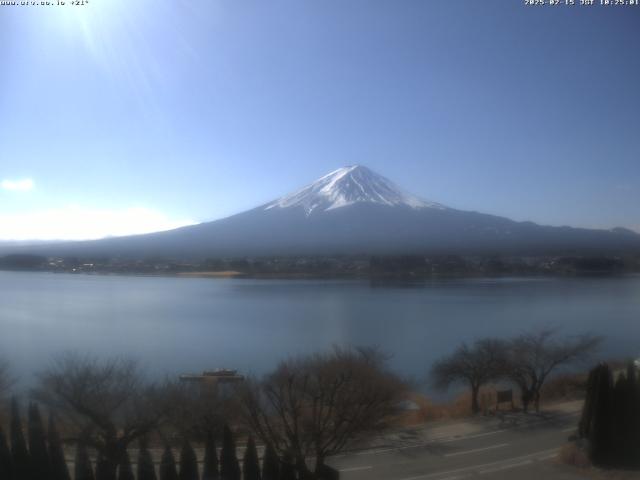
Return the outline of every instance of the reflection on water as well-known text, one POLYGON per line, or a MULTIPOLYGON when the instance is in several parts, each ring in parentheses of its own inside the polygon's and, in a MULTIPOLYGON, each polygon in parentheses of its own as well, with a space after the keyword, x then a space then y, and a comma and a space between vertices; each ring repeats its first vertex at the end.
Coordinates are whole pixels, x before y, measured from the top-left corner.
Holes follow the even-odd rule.
POLYGON ((288 355, 325 348, 333 344, 378 345, 393 354, 392 366, 420 380, 434 359, 449 352, 458 342, 486 335, 512 335, 535 326, 558 326, 567 334, 589 331, 608 335, 601 356, 640 355, 640 277, 590 278, 511 278, 431 279, 416 282, 220 279, 68 275, 62 274, 0 272, 0 355, 10 359, 15 373, 23 378, 45 365, 56 351, 75 350, 103 355, 127 355, 139 358, 147 370, 154 373, 196 371, 220 367, 238 368, 244 372, 263 373, 288 355))

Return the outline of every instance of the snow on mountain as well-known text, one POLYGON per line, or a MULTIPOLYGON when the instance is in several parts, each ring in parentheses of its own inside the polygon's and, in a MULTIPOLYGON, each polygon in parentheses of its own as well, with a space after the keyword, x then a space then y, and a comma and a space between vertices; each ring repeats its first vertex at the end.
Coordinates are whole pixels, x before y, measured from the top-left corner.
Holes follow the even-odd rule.
POLYGON ((446 210, 444 206, 437 203, 425 201, 415 196, 405 192, 388 179, 363 166, 356 165, 340 168, 322 177, 313 183, 292 194, 283 197, 264 206, 264 210, 279 208, 303 208, 307 216, 315 212, 327 211, 358 203, 368 203, 392 206, 405 206, 414 209, 433 208, 431 209, 446 210))
POLYGON ((387 179, 362 166, 349 166, 334 171, 296 192, 264 205, 218 220, 157 233, 92 241, 25 246, 0 247, 6 253, 32 253, 48 256, 91 258, 118 258, 141 259, 155 256, 172 260, 310 255, 472 255, 627 255, 640 253, 640 235, 621 229, 610 231, 544 226, 528 222, 516 222, 503 217, 445 207, 437 203, 425 201, 405 192, 387 179))

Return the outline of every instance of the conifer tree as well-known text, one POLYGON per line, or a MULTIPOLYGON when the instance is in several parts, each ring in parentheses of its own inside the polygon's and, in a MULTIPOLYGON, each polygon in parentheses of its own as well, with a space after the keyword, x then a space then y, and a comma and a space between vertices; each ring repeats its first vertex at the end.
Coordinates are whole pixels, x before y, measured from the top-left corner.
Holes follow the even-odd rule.
POLYGON ((31 471, 30 458, 23 432, 18 403, 16 398, 12 398, 10 431, 11 439, 11 451, 13 463, 13 471, 15 480, 32 480, 31 471))
POLYGON ((629 382, 633 387, 637 386, 637 370, 633 362, 629 362, 627 366, 627 379, 629 382))
POLYGON ((629 449, 630 436, 629 421, 630 410, 627 380, 625 374, 620 374, 616 382, 612 392, 612 403, 611 407, 612 429, 611 461, 615 464, 622 465, 626 463, 629 449))
POLYGON ((95 472, 95 476, 96 480, 115 480, 113 471, 108 461, 103 454, 99 453, 96 461, 95 472))
POLYGON ((180 455, 180 465, 179 480, 199 480, 199 476, 197 458, 194 450, 188 440, 184 440, 180 455))
POLYGON ((13 463, 10 449, 4 432, 0 425, 0 479, 13 480, 13 463))
POLYGON ((70 480, 70 474, 66 462, 63 448, 61 440, 55 424, 55 420, 53 414, 50 414, 48 424, 48 433, 49 455, 51 471, 51 480, 70 480))
POLYGON ((248 440, 243 460, 243 480, 261 480, 259 461, 256 446, 252 436, 250 436, 248 440))
POLYGON ((142 439, 140 442, 138 458, 137 473, 137 480, 155 480, 157 479, 152 457, 150 452, 148 449, 147 444, 145 439, 142 439))
POLYGON ((179 480, 174 456, 170 446, 167 445, 162 455, 161 460, 160 466, 159 473, 160 480, 179 480))
POLYGON ((283 458, 281 463, 279 480, 296 480, 297 478, 295 469, 291 455, 287 454, 283 458))
POLYGON ((614 450, 614 417, 613 413, 614 399, 614 392, 612 374, 607 364, 600 364, 590 372, 587 389, 587 395, 580 424, 580 435, 589 440, 589 456, 595 464, 606 465, 611 463, 614 450))
POLYGON ((640 388, 636 368, 632 363, 628 366, 625 374, 619 374, 614 386, 612 372, 605 363, 595 368, 590 372, 587 388, 587 395, 584 406, 579 431, 581 437, 589 439, 589 455, 594 464, 606 466, 618 466, 627 468, 640 466, 640 388))
POLYGON ((271 444, 267 444, 264 455, 263 459, 262 474, 262 480, 279 480, 279 460, 275 451, 271 444))
POLYGON ((619 450, 619 456, 618 461, 620 466, 628 468, 633 468, 640 467, 640 392, 638 389, 638 379, 635 365, 631 362, 627 365, 625 380, 622 385, 616 384, 616 395, 617 399, 615 407, 615 412, 617 420, 616 425, 615 438, 619 440, 617 447, 619 450))
POLYGON ((601 365, 599 374, 596 376, 594 405, 593 414, 593 423, 589 437, 591 452, 591 457, 594 463, 605 465, 610 464, 613 451, 612 423, 612 376, 608 365, 601 365))
POLYGON ((31 475, 34 480, 45 479, 49 479, 51 474, 50 463, 44 425, 40 413, 38 406, 34 403, 30 403, 28 409, 28 436, 29 450, 31 465, 31 475))
POLYGON ((217 453, 214 436, 210 432, 206 438, 205 443, 204 466, 202 480, 219 480, 219 469, 217 453))
POLYGON ((221 470, 220 474, 221 480, 241 480, 241 474, 239 464, 236 453, 236 447, 232 432, 229 427, 225 424, 223 434, 223 444, 221 454, 221 470))
POLYGON ((586 385, 586 394, 581 416, 579 423, 578 433, 581 438, 587 438, 589 437, 593 421, 593 413, 595 404, 596 390, 596 379, 600 372, 600 368, 599 366, 592 369, 589 373, 586 385))
POLYGON ((130 457, 127 451, 125 450, 122 456, 118 466, 118 480, 135 480, 135 479, 131 463, 130 457))
POLYGON ((637 373, 637 369, 633 362, 629 362, 627 369, 628 406, 629 424, 629 446, 628 454, 630 459, 629 466, 636 468, 640 467, 640 382, 637 373))
POLYGON ((87 451, 85 446, 83 442, 79 442, 76 447, 75 466, 74 473, 75 471, 74 480, 94 480, 94 474, 91 462, 87 451))

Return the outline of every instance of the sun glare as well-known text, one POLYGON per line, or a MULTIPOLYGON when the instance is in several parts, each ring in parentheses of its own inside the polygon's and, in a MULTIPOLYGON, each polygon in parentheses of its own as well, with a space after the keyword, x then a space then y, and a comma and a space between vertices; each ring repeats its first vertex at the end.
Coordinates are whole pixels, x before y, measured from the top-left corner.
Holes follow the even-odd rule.
POLYGON ((146 22, 148 22, 150 2, 146 0, 86 0, 79 2, 67 1, 58 6, 45 9, 38 17, 38 27, 42 27, 44 22, 47 29, 53 34, 65 36, 68 42, 80 42, 87 50, 94 59, 104 65, 108 65, 121 54, 124 48, 131 48, 135 46, 133 42, 136 30, 143 29, 146 22))

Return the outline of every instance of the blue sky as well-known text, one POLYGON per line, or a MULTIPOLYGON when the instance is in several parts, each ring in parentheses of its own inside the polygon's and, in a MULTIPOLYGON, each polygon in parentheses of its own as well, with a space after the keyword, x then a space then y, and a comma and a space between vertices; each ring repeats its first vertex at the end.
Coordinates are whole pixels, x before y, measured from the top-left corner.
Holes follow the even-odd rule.
POLYGON ((91 0, 86 7, 0 7, 0 113, 0 238, 81 238, 141 232, 223 217, 279 197, 342 165, 365 164, 419 196, 457 208, 482 211, 546 224, 603 227, 624 226, 640 230, 640 7, 525 7, 522 1, 371 1, 91 0))

